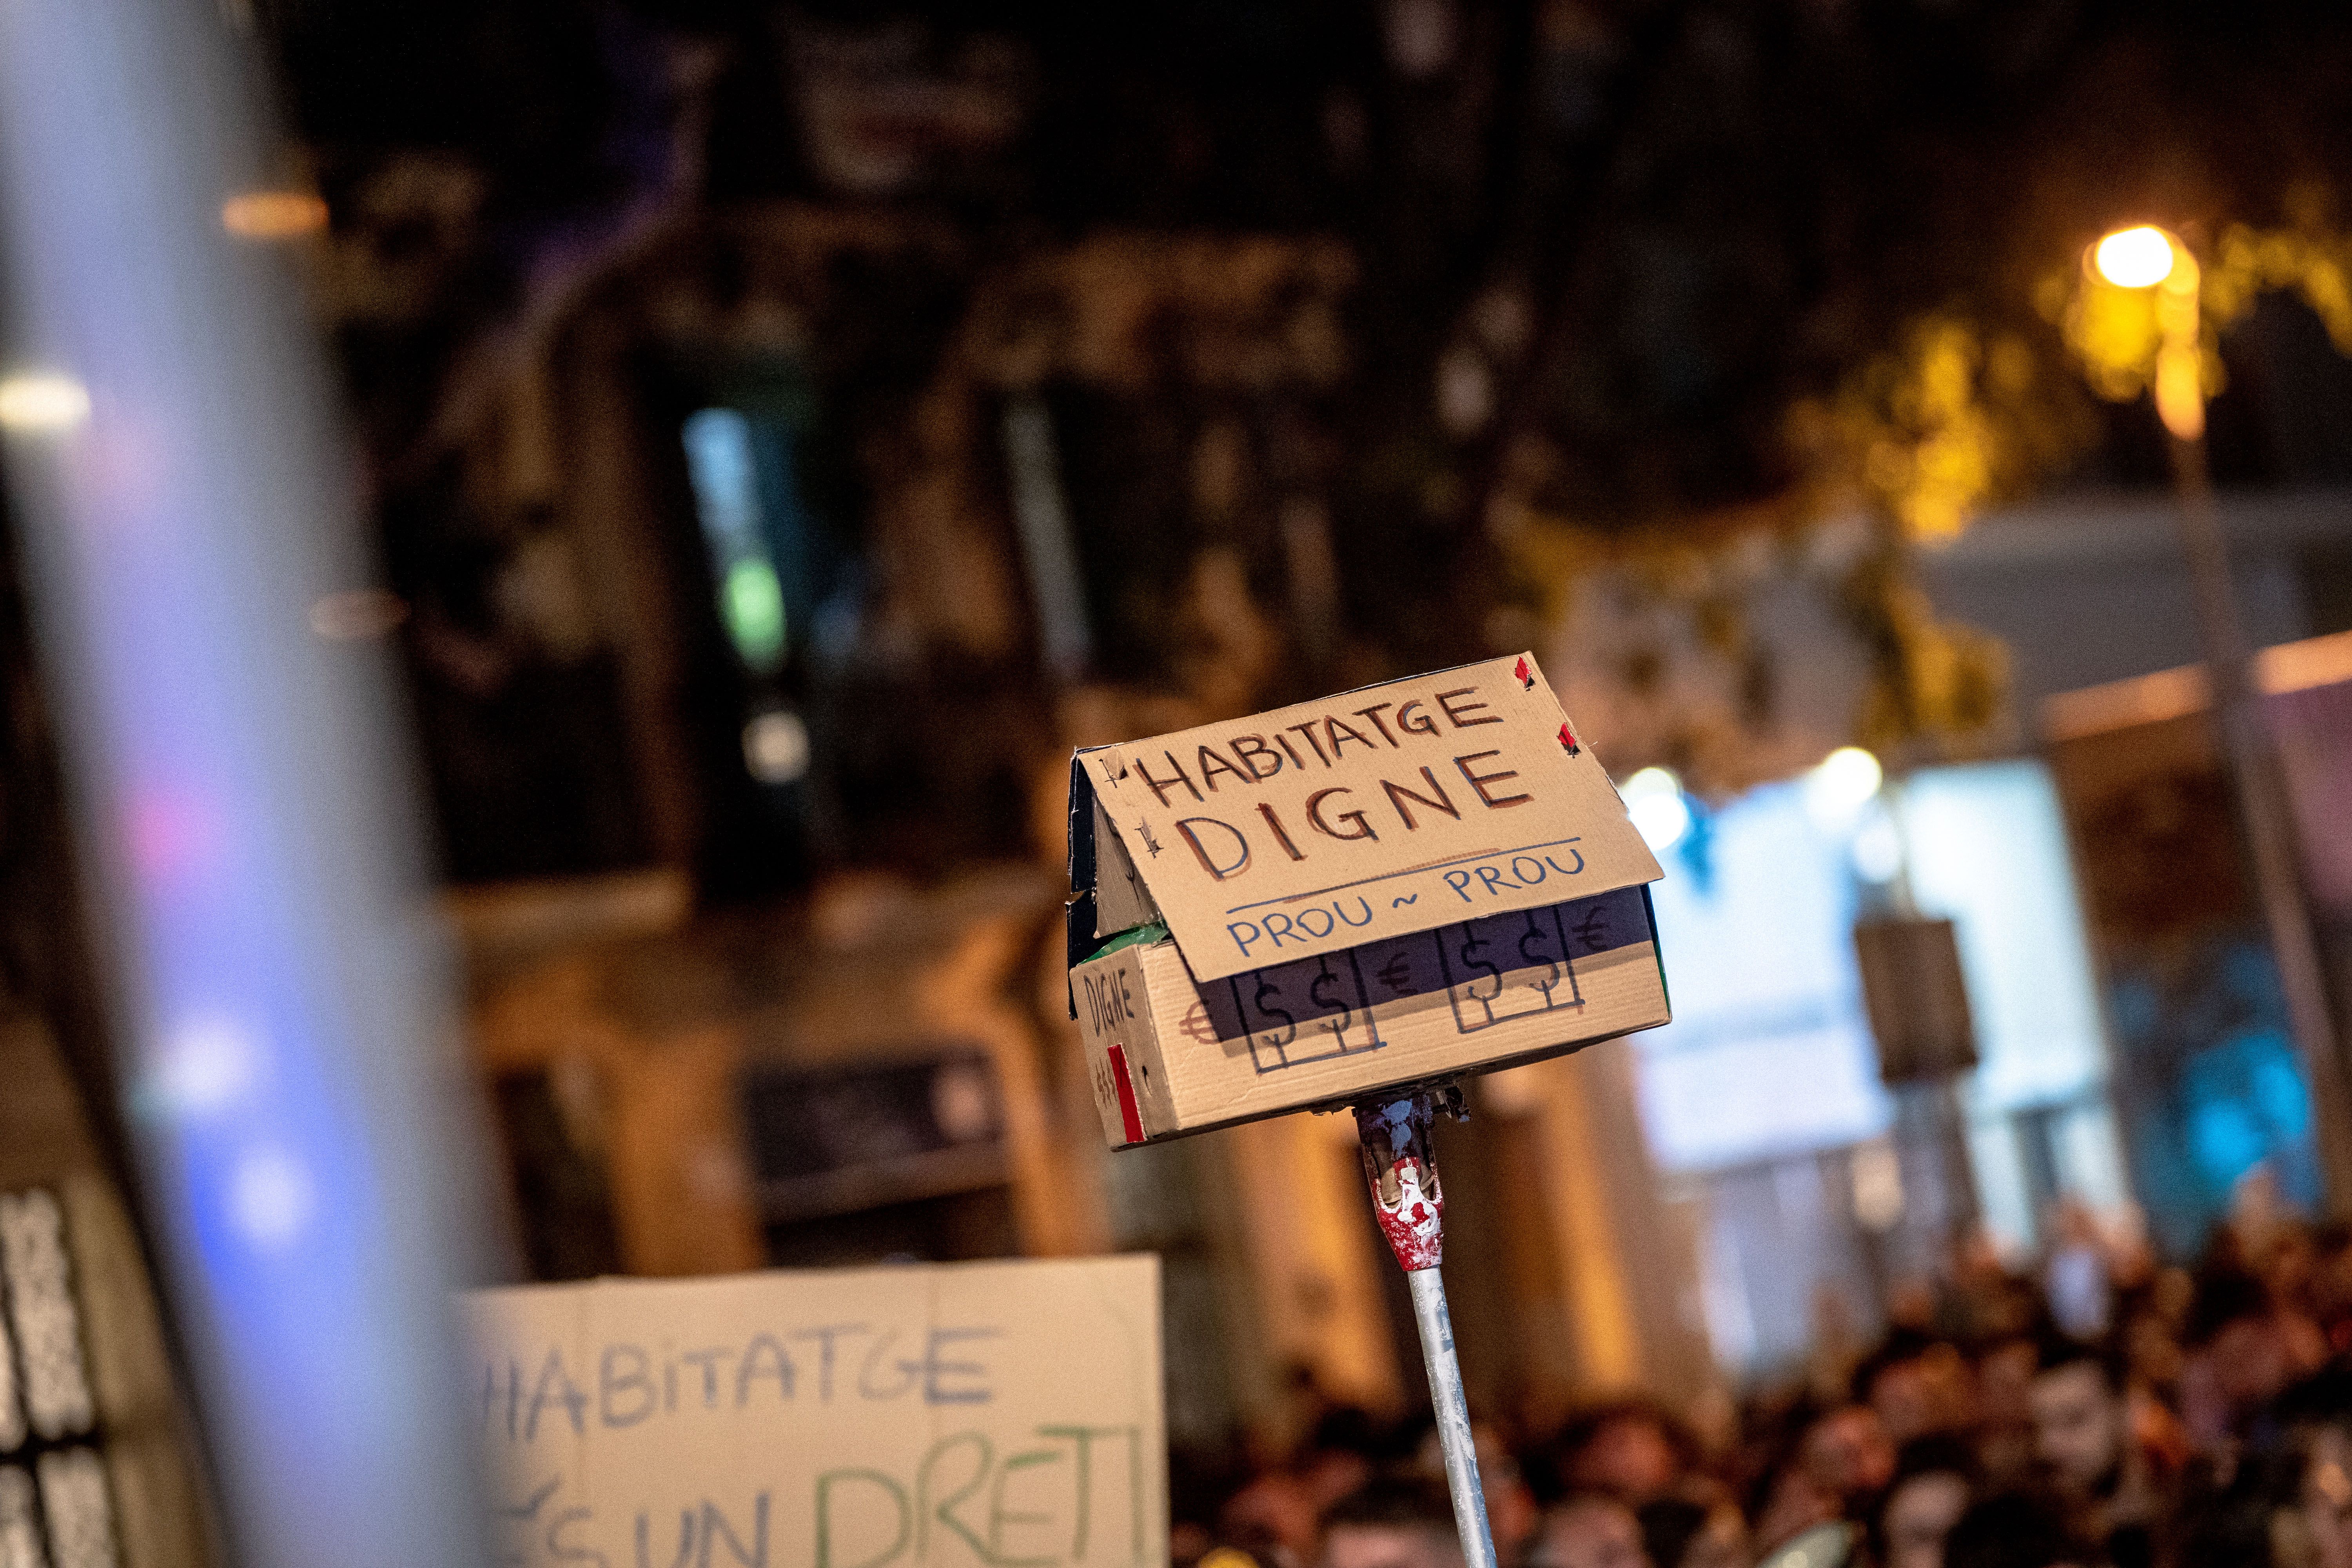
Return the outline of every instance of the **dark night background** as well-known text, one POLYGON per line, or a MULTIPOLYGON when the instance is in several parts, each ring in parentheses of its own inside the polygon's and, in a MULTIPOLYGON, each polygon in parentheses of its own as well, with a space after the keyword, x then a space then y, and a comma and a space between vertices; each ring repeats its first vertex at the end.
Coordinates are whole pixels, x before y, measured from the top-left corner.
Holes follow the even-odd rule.
MULTIPOLYGON (((782 431, 803 521, 784 697, 814 726, 811 794, 778 815, 730 760, 747 696, 713 618, 683 612, 673 635, 688 692, 694 853, 707 891, 762 889, 744 864, 946 863, 1020 850, 1026 754, 1004 736, 1052 728, 1035 630, 983 645, 932 623, 879 632, 891 573, 951 571, 877 534, 929 392, 959 376, 1045 399, 1087 599, 1087 679, 1132 692, 1184 691, 1219 632, 1183 605, 1202 550, 1230 549, 1252 605, 1285 607, 1286 650, 1244 683, 1244 705, 1479 656, 1544 608, 1528 543, 1553 529, 1669 548, 1758 527, 1799 537, 1852 496, 1855 460, 1809 411, 1903 425, 1899 366, 1922 321, 1958 322, 1979 348, 1992 458, 1979 502, 2069 488, 2155 488, 2166 467, 2148 401, 2102 403, 2084 390, 2051 306, 2091 237, 2152 215, 2202 245, 2232 225, 2333 236, 2352 163, 2352 37, 2326 5, 1518 2, 1074 6, 262 3, 252 20, 277 53, 295 136, 333 216, 321 300, 348 378, 393 588, 416 610, 406 633, 453 870, 461 879, 632 864, 677 846, 625 761, 626 654, 530 652, 499 583, 543 517, 486 499, 467 469, 487 363, 537 324, 558 336, 599 309, 634 310, 626 392, 649 445, 699 402, 762 408, 782 431), (1069 362, 1088 298, 1162 287, 1142 251, 1232 242, 1293 258, 1214 334, 1161 299, 1114 371, 1069 362), (825 716, 898 701, 946 727, 977 711, 980 757, 942 777, 825 716), (833 236, 795 242, 789 345, 746 354, 702 329, 776 293, 774 249, 727 238, 766 222, 833 236), (1062 342, 1059 364, 986 364, 990 331, 1062 342), (1129 246, 1076 284, 1056 259, 1129 246), (691 272, 676 302, 641 280, 665 267, 691 272), (1307 533, 1286 533, 1286 496, 1314 503, 1307 533)), ((2269 294, 2226 335, 2211 454, 2224 486, 2304 485, 2352 477, 2352 370, 2300 300, 2269 294)), ((1865 640, 1899 648, 1908 556, 1890 535, 1847 593, 1865 640)), ((687 522, 658 548, 681 604, 708 599, 687 522)), ((1001 495, 1004 458, 967 431, 960 464, 1001 495)), ((676 458, 654 473, 657 511, 691 512, 676 458)), ((1768 714, 1776 679, 1759 665, 1750 706, 1768 714)), ((1896 732, 1937 727, 1898 698, 1896 732)))

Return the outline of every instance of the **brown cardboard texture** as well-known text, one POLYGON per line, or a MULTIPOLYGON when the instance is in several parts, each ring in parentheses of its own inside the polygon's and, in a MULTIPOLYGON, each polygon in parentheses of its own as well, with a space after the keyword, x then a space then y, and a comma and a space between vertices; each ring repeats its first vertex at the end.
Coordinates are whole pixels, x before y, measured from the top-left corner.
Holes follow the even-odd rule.
MULTIPOLYGON (((1396 681, 1243 719, 1077 753, 1073 760, 1072 827, 1097 806, 1200 981, 1427 929, 1459 916, 1540 908, 1655 879, 1661 873, 1600 764, 1580 742, 1530 656, 1519 655, 1396 681)), ((1074 830, 1073 884, 1108 896, 1110 879, 1081 865, 1074 830)), ((1101 846, 1089 859, 1115 862, 1101 846)))
POLYGON ((1152 1141, 1303 1108, 1335 1106, 1383 1089, 1552 1055, 1669 1019, 1646 887, 1660 873, 1603 771, 1579 742, 1529 657, 1519 655, 1073 758, 1071 990, 1106 1137, 1114 1146, 1152 1141), (1172 934, 1095 955, 1104 937, 1143 918, 1163 919, 1172 934))
POLYGON ((473 1358, 464 1380, 498 1562, 725 1565, 975 1568, 1018 1562, 1136 1566, 1166 1563, 1168 1518, 1157 1258, 1129 1257, 752 1275, 694 1280, 620 1279, 475 1292, 463 1299, 473 1358))

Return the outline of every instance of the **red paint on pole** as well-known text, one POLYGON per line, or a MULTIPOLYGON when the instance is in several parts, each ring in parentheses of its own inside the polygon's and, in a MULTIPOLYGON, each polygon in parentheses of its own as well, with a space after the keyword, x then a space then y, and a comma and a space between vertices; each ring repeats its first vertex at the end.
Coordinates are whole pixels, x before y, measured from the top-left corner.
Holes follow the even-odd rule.
POLYGON ((1381 1226, 1402 1268, 1409 1273, 1441 1266, 1443 1251, 1443 1199, 1433 1171, 1417 1158, 1409 1154, 1398 1157, 1389 1168, 1398 1194, 1392 1205, 1379 1187, 1374 1189, 1375 1206, 1381 1226))

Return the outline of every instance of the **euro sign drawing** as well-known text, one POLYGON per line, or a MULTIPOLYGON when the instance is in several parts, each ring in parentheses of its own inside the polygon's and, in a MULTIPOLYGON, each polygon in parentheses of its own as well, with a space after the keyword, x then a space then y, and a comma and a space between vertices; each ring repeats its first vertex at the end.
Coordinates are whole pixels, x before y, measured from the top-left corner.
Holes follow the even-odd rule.
POLYGON ((1219 1037, 1209 1018, 1204 1003, 1195 1002, 1187 1012, 1180 1026, 1185 1037, 1202 1045, 1215 1045, 1219 1037))
POLYGON ((1374 977, 1388 986, 1394 994, 1402 995, 1407 993, 1412 983, 1412 970, 1406 954, 1399 952, 1385 966, 1375 972, 1374 977))
POLYGON ((1604 911, 1598 908, 1587 911, 1570 928, 1579 942, 1583 944, 1589 953, 1600 952, 1609 942, 1604 911))

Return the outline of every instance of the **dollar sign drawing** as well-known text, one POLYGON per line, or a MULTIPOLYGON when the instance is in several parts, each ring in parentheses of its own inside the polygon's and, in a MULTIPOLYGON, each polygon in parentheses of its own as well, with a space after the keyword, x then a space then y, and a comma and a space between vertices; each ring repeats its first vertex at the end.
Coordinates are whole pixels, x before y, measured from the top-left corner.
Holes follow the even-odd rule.
POLYGON ((1344 1039, 1345 1031, 1352 1020, 1352 1010, 1335 995, 1325 995, 1326 989, 1337 985, 1339 977, 1329 970, 1327 961, 1322 972, 1309 988, 1309 997, 1317 1005, 1338 1013, 1338 1018, 1325 1020, 1323 1026, 1336 1037, 1344 1039))
POLYGON ((1181 1032, 1189 1038, 1204 1045, 1214 1045, 1219 1037, 1208 1017, 1204 1004, 1196 1002, 1187 1012, 1181 1026, 1181 1032))

